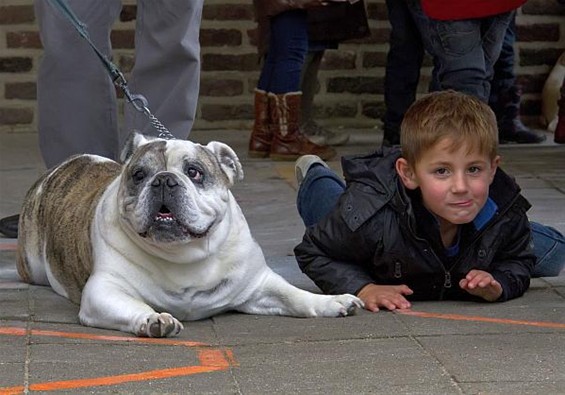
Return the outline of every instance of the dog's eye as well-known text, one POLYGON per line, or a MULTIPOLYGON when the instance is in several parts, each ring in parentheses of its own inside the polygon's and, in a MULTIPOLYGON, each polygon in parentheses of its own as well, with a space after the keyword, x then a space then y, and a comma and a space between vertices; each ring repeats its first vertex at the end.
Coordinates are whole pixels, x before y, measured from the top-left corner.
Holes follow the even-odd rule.
POLYGON ((145 172, 142 170, 138 170, 133 173, 132 178, 135 183, 139 183, 143 181, 145 177, 145 172))
POLYGON ((192 180, 196 182, 202 182, 203 178, 203 173, 198 169, 194 167, 189 167, 186 169, 186 173, 188 177, 192 180))

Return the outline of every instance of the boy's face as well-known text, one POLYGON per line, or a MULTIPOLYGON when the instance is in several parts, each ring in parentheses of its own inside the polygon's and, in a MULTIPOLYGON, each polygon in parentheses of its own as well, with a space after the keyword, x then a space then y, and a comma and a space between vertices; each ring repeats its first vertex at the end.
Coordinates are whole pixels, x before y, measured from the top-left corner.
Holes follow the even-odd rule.
POLYGON ((443 139, 421 157, 415 166, 411 166, 401 157, 397 162, 397 170, 405 186, 410 189, 420 188, 424 206, 438 217, 440 225, 445 222, 458 225, 472 222, 484 205, 488 197, 489 187, 494 177, 499 161, 499 156, 492 161, 487 155, 472 151, 468 153, 468 147, 465 143, 453 151, 449 139, 443 139))

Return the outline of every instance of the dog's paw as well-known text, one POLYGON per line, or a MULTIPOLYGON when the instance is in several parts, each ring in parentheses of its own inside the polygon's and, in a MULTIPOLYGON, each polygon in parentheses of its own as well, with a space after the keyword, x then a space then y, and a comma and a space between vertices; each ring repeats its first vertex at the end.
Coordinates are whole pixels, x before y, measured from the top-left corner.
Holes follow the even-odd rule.
POLYGON ((358 308, 364 308, 364 303, 360 299, 352 295, 348 294, 342 294, 342 295, 331 296, 331 305, 329 309, 332 313, 328 316, 346 316, 354 314, 358 308))
POLYGON ((184 327, 178 320, 168 313, 154 313, 149 315, 139 328, 137 333, 139 336, 152 337, 172 337, 177 335, 184 327))

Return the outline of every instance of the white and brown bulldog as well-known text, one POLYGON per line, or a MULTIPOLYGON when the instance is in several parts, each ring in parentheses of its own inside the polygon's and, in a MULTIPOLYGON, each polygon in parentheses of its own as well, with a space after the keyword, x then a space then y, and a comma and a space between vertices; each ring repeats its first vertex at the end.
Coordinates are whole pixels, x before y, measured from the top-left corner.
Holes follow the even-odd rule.
POLYGON ((300 317, 326 317, 345 316, 362 306, 362 301, 351 295, 332 296, 315 294, 294 287, 267 266, 261 249, 252 236, 242 212, 229 188, 244 177, 238 156, 224 143, 212 142, 205 146, 187 141, 146 138, 139 134, 133 134, 122 154, 124 165, 93 155, 77 155, 50 171, 37 181, 26 196, 19 225, 18 272, 26 282, 50 286, 59 294, 80 305, 79 320, 85 325, 131 332, 140 336, 159 337, 174 336, 184 328, 180 321, 200 319, 230 310, 254 314, 286 315, 300 317))

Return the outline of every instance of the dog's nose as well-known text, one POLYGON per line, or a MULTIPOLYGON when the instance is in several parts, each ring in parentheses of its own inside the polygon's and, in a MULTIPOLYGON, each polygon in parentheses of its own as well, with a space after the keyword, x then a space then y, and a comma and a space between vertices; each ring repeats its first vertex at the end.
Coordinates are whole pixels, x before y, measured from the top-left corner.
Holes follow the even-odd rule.
POLYGON ((151 186, 156 188, 164 186, 171 188, 178 186, 178 183, 176 179, 172 174, 168 173, 164 173, 156 175, 151 184, 151 186))

